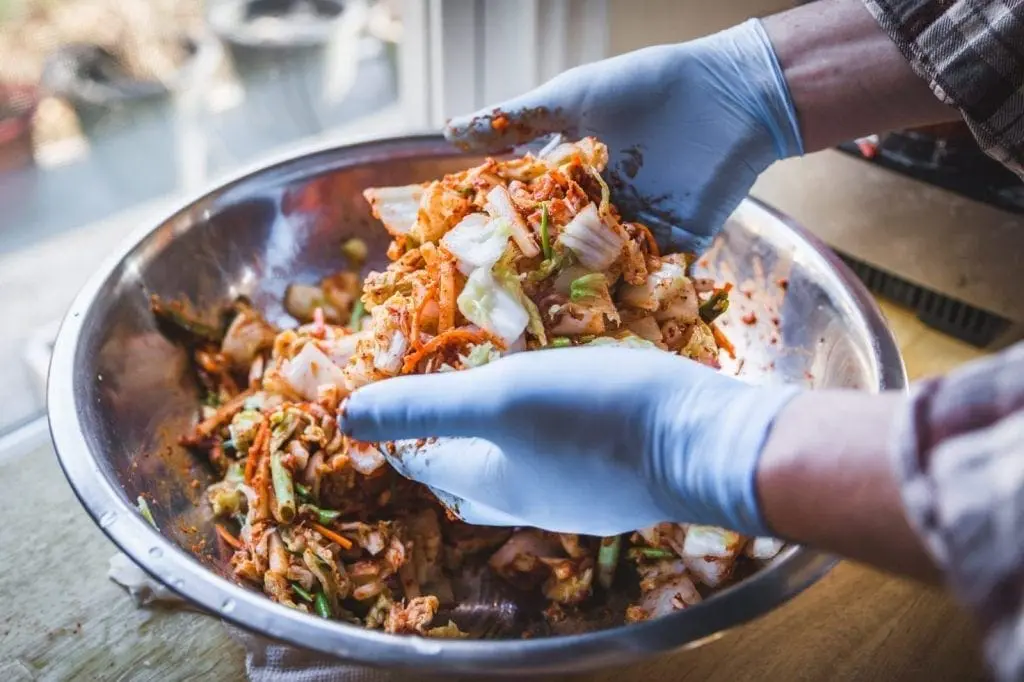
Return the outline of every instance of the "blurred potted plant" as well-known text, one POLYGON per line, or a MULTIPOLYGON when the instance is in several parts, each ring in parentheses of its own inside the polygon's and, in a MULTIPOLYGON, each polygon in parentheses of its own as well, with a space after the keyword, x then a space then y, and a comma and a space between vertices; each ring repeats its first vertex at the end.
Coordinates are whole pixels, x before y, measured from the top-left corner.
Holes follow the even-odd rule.
POLYGON ((32 122, 38 102, 38 93, 35 87, 9 84, 0 84, 0 172, 26 166, 33 162, 32 122))

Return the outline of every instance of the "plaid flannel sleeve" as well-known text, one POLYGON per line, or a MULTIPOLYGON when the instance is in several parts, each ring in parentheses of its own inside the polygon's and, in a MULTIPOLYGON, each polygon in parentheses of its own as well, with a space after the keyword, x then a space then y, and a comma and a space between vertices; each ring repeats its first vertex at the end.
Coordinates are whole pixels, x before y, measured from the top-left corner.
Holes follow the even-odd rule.
POLYGON ((965 366, 948 375, 917 383, 896 433, 893 452, 907 517, 942 570, 952 591, 972 611, 985 634, 986 655, 996 680, 1024 680, 1024 342, 998 354, 965 366))
POLYGON ((868 9, 896 44, 917 74, 929 82, 933 91, 940 100, 959 109, 979 143, 986 153, 1024 178, 1024 3, 1015 0, 864 0, 868 9))

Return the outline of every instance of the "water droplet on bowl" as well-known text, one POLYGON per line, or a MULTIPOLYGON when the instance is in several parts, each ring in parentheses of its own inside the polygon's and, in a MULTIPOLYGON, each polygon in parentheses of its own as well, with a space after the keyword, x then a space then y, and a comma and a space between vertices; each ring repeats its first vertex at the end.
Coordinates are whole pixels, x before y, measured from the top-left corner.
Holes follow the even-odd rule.
POLYGON ((162 557, 163 553, 161 547, 155 546, 150 548, 148 553, 152 557, 156 559, 162 557))
POLYGON ((99 525, 103 528, 107 528, 111 526, 116 520, 117 516, 116 512, 112 511, 107 511, 100 516, 99 521, 99 525))
POLYGON ((172 583, 172 587, 177 590, 181 590, 184 586, 184 582, 183 580, 179 578, 180 579, 175 579, 172 583))
POLYGON ((234 599, 228 598, 221 604, 220 608, 222 612, 226 613, 230 613, 235 609, 235 604, 234 599))

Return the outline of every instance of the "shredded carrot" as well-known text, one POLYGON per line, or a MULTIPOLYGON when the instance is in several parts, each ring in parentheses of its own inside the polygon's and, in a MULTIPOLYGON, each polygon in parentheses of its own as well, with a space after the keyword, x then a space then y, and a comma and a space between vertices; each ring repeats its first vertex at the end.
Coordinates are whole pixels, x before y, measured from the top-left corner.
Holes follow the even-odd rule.
POLYGON ((728 293, 733 289, 733 283, 729 282, 726 282, 721 289, 723 292, 728 293))
POLYGON ((632 223, 636 228, 640 230, 644 237, 651 255, 656 257, 660 257, 660 250, 654 236, 648 227, 640 223, 632 223))
POLYGON ((246 390, 232 398, 217 409, 213 415, 197 424, 194 431, 195 439, 198 440, 209 438, 220 428, 232 419, 237 413, 243 409, 245 401, 254 393, 250 390, 246 390))
POLYGON ((457 304, 456 297, 456 265, 454 259, 445 251, 441 251, 447 257, 439 264, 440 278, 438 290, 439 317, 438 322, 438 334, 442 334, 455 326, 455 313, 457 304))
POLYGON ((212 354, 204 351, 195 352, 195 359, 205 372, 212 374, 219 374, 223 369, 212 354))
POLYGON ((402 370, 402 374, 408 374, 414 370, 420 361, 444 347, 453 344, 482 343, 492 339, 486 331, 465 329, 451 329, 432 338, 418 350, 406 356, 402 370))
POLYGON ((734 360, 736 356, 735 351, 735 347, 720 328, 717 324, 712 324, 711 327, 714 338, 719 347, 723 350, 734 360))
POLYGON ((311 527, 326 538, 336 543, 344 549, 350 549, 354 544, 348 539, 316 522, 310 522, 311 527))
POLYGON ((215 524, 215 529, 219 537, 228 545, 238 550, 242 550, 244 546, 240 539, 234 536, 220 524, 215 524))
POLYGON ((270 433, 268 422, 263 421, 260 426, 256 436, 248 451, 244 474, 244 479, 246 483, 251 483, 252 479, 255 474, 260 457, 270 433))

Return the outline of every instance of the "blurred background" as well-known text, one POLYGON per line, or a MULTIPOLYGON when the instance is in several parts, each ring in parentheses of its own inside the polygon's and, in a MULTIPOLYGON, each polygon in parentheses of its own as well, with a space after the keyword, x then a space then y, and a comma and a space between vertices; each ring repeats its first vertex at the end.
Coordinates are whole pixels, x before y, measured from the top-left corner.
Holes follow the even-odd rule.
MULTIPOLYGON (((683 41, 799 4, 797 0, 469 0, 0 0, 0 387, 0 452, 45 440, 43 387, 51 342, 61 316, 83 282, 132 230, 151 225, 183 198, 245 168, 311 146, 439 128, 446 118, 527 90, 569 67, 654 44, 683 41)), ((754 192, 812 230, 839 251, 873 290, 899 302, 927 324, 979 348, 992 347, 1019 336, 1024 304, 1015 294, 1024 246, 1024 197, 1019 182, 981 154, 962 126, 874 135, 839 149, 778 165, 763 177, 754 192)))

